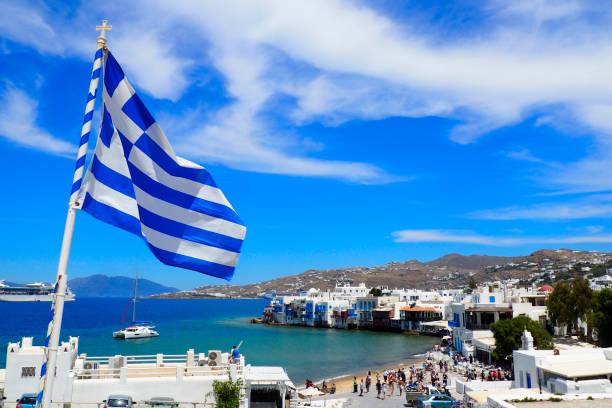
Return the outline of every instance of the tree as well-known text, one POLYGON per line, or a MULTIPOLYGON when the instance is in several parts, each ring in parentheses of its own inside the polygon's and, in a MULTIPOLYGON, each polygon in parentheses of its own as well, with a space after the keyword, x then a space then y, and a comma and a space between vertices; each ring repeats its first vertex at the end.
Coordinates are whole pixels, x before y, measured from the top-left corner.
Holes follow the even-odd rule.
POLYGON ((234 381, 229 374, 229 369, 228 372, 228 380, 224 381, 220 380, 213 380, 213 390, 212 392, 215 398, 217 408, 239 408, 240 400, 240 394, 243 384, 241 379, 234 381))
POLYGON ((534 347, 537 349, 553 349, 552 337, 545 329, 541 328, 537 322, 525 316, 518 316, 512 319, 500 320, 490 325, 490 329, 493 333, 496 343, 495 348, 492 353, 493 360, 501 364, 507 364, 506 357, 512 354, 513 351, 519 349, 521 345, 521 336, 525 328, 530 332, 534 340, 534 347))
POLYGON ((471 293, 477 288, 477 284, 473 276, 470 276, 468 284, 468 287, 465 292, 467 293, 471 293))
POLYGON ((593 292, 589 285, 589 281, 581 278, 575 278, 572 282, 572 294, 569 300, 570 306, 570 312, 571 322, 574 327, 576 327, 579 319, 586 322, 587 315, 593 310, 593 292))
POLYGON ((588 324, 596 330, 598 341, 602 347, 607 347, 612 346, 612 290, 610 289, 604 288, 594 295, 593 312, 587 317, 588 324))
POLYGON ((370 295, 372 295, 376 297, 378 297, 382 296, 382 290, 379 288, 373 287, 369 292, 370 295))
POLYGON ((572 317, 573 312, 570 311, 568 301, 572 296, 572 292, 569 286, 562 282, 560 282, 555 285, 553 292, 549 295, 547 303, 548 315, 553 325, 557 326, 570 325, 572 321, 572 317))

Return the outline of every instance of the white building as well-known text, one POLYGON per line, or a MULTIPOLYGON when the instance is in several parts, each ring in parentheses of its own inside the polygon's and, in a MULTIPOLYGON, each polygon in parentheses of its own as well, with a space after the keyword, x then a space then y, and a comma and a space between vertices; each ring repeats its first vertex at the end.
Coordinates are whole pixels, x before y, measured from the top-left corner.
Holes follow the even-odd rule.
POLYGON ((515 387, 522 388, 540 388, 551 393, 576 394, 612 393, 612 385, 610 381, 612 374, 612 348, 588 348, 544 350, 536 350, 533 346, 533 339, 530 333, 525 330, 522 337, 522 349, 513 351, 515 387))
MULTIPOLYGON (((273 388, 283 402, 287 387, 294 387, 286 373, 282 367, 256 367, 245 364, 244 355, 237 362, 229 363, 229 354, 217 350, 196 354, 192 349, 183 355, 110 356, 96 357, 79 354, 78 337, 71 337, 69 342, 62 343, 58 351, 56 375, 51 399, 53 404, 99 404, 111 394, 130 395, 135 401, 147 401, 155 397, 169 397, 180 403, 199 404, 214 401, 210 394, 214 380, 228 380, 228 375, 235 379, 241 379, 244 383, 241 407, 250 407, 250 401, 273 388)), ((44 347, 32 345, 32 338, 24 337, 20 343, 9 343, 7 350, 6 369, 0 371, 0 385, 8 401, 13 401, 27 393, 38 393, 40 372, 44 357, 44 347)))

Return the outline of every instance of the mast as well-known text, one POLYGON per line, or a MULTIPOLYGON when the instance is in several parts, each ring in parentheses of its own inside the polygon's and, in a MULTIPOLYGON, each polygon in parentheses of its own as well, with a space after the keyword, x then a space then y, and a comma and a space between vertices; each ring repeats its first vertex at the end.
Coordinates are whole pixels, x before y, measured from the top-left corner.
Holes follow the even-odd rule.
POLYGON ((105 31, 113 28, 107 25, 107 20, 104 20, 102 26, 96 26, 96 30, 101 31, 101 35, 97 37, 97 45, 85 111, 85 117, 82 128, 80 144, 78 151, 72 188, 68 209, 57 272, 54 298, 51 313, 52 319, 49 324, 45 344, 45 359, 41 368, 41 385, 37 400, 37 405, 42 408, 50 408, 54 380, 59 339, 62 321, 67 282, 67 267, 74 229, 76 212, 80 205, 77 198, 82 181, 86 154, 88 145, 97 90, 102 66, 103 54, 106 44, 105 31))
POLYGON ((133 306, 133 317, 132 322, 134 323, 136 320, 136 307, 137 297, 138 277, 138 272, 136 272, 135 285, 134 291, 133 306))

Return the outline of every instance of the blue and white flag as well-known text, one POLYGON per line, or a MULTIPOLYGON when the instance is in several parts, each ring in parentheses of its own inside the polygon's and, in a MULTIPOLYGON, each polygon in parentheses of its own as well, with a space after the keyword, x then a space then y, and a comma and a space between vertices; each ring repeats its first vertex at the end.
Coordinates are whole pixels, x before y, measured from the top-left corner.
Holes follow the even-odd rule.
POLYGON ((112 54, 108 52, 104 70, 103 105, 103 117, 94 155, 85 177, 79 196, 82 209, 99 219, 142 237, 159 260, 166 264, 194 270, 206 274, 230 280, 238 259, 246 228, 207 170, 200 166, 175 155, 166 137, 130 84, 112 54))

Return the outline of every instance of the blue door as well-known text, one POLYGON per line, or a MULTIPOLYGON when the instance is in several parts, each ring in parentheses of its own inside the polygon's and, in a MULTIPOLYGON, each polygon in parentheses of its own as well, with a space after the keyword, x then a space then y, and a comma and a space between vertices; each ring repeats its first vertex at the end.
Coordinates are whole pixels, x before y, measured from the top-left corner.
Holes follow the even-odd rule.
POLYGON ((531 378, 529 373, 526 373, 527 388, 531 388, 531 378))

